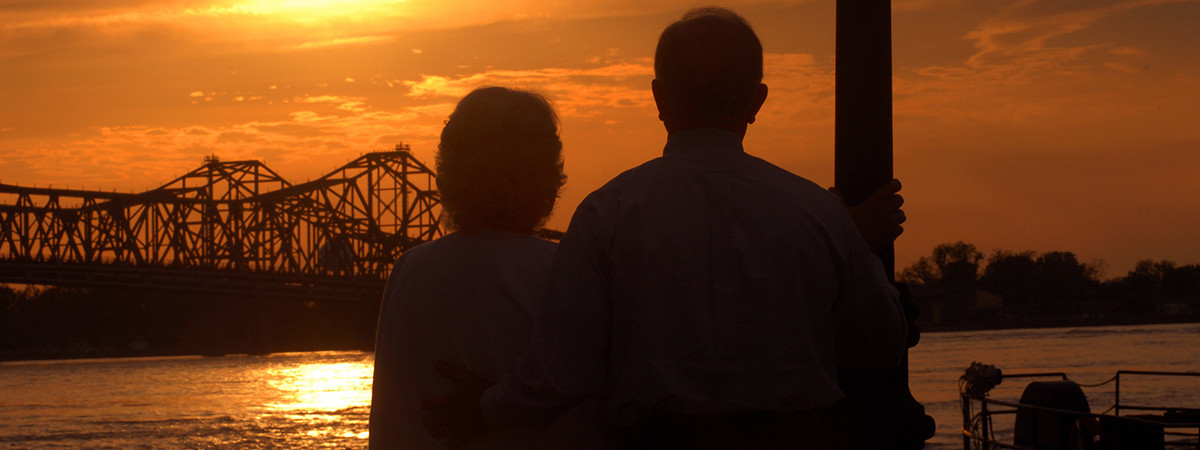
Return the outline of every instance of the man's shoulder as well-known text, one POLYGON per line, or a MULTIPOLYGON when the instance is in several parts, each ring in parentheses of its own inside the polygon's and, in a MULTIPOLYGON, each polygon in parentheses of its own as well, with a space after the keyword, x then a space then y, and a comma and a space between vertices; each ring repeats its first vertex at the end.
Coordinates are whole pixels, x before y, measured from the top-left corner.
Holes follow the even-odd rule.
POLYGON ((790 171, 761 158, 751 155, 747 155, 748 164, 751 168, 752 175, 762 181, 778 185, 779 189, 790 193, 804 200, 804 204, 822 204, 830 206, 842 207, 840 199, 830 191, 807 178, 790 171))
POLYGON ((656 157, 637 166, 627 169, 611 179, 600 187, 590 193, 586 198, 594 200, 598 198, 613 195, 658 177, 662 172, 667 170, 670 164, 662 157, 656 157))
POLYGON ((822 190, 817 184, 802 176, 781 167, 769 161, 746 152, 743 165, 747 171, 762 175, 777 177, 784 182, 794 183, 806 189, 813 189, 822 190))
MULTIPOLYGON (((807 203, 827 203, 832 206, 841 206, 840 200, 825 188, 810 180, 761 158, 748 154, 743 154, 734 165, 724 168, 730 173, 737 173, 802 199, 807 203)), ((606 198, 618 197, 624 192, 631 190, 641 190, 647 185, 660 183, 667 174, 676 172, 697 171, 698 167, 685 159, 658 157, 624 171, 588 195, 586 201, 602 201, 606 198)))

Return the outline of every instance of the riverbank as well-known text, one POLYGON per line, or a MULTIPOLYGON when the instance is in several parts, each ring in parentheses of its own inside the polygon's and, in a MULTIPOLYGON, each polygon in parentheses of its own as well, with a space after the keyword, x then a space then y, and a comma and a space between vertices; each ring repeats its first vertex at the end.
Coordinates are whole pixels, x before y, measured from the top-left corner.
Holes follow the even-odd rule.
POLYGON ((1146 325, 1200 323, 1200 313, 1180 316, 1147 315, 1129 316, 1074 316, 1042 317, 1001 317, 983 320, 966 320, 955 322, 933 323, 918 321, 918 326, 922 332, 946 332, 1052 328, 1077 327, 1125 326, 1146 325))
POLYGON ((243 354, 256 355, 289 352, 372 349, 378 312, 378 300, 340 301, 282 300, 191 295, 166 295, 150 292, 79 290, 52 288, 0 303, 0 360, 30 360, 200 355, 211 356, 243 354))
MULTIPOLYGON (((300 339, 290 342, 275 342, 263 347, 259 344, 258 350, 254 350, 252 343, 245 340, 230 340, 229 336, 209 333, 209 337, 220 341, 201 345, 197 339, 191 339, 189 344, 163 348, 157 348, 142 340, 124 341, 114 338, 103 338, 92 341, 76 338, 59 347, 6 348, 0 351, 0 361, 17 361, 140 357, 254 355, 289 352, 352 351, 373 351, 373 328, 369 334, 361 329, 347 331, 339 337, 327 336, 322 339, 300 339)), ((968 331, 994 331, 1014 329, 1037 329, 1083 327, 1128 326, 1200 323, 1200 316, 1167 317, 1154 315, 1139 316, 1091 317, 1038 317, 1032 318, 964 321, 956 323, 918 324, 923 333, 959 332, 968 331)), ((241 334, 248 337, 254 334, 241 334)))

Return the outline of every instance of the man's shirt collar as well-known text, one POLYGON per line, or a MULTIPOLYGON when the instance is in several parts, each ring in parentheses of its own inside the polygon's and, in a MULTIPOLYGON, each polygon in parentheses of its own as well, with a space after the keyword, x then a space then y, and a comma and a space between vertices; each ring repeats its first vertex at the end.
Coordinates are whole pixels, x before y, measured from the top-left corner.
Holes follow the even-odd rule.
POLYGON ((702 158, 717 156, 739 155, 743 153, 742 137, 732 131, 720 128, 695 128, 674 133, 669 137, 663 152, 664 157, 702 158))

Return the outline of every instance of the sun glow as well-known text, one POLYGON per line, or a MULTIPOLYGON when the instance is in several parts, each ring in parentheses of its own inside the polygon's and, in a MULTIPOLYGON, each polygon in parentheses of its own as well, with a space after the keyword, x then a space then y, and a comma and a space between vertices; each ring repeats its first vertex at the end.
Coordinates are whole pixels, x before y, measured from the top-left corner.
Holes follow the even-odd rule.
POLYGON ((399 8, 409 0, 253 0, 240 2, 227 6, 212 6, 204 13, 220 15, 242 15, 265 16, 282 20, 307 24, 324 22, 334 19, 371 20, 383 16, 395 16, 399 8))

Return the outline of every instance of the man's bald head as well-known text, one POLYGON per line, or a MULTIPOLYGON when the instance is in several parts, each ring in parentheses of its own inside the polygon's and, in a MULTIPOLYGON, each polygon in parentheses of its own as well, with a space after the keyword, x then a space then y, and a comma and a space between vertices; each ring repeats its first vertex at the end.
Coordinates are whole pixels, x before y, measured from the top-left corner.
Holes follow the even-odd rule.
POLYGON ((699 126, 730 126, 745 125, 747 118, 752 119, 761 103, 754 103, 763 75, 763 53, 761 43, 748 23, 738 15, 726 9, 712 7, 691 10, 680 20, 667 27, 660 36, 655 57, 655 66, 660 114, 665 113, 675 119, 699 126))

